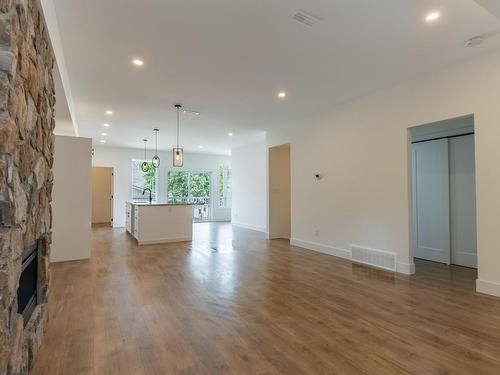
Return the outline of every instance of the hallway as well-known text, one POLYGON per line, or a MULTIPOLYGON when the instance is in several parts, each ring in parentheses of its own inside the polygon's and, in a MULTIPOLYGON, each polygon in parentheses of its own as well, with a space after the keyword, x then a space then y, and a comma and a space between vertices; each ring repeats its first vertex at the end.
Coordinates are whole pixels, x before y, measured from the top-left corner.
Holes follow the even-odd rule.
POLYGON ((49 307, 50 320, 44 344, 36 359, 33 374, 55 375, 94 374, 247 374, 272 373, 295 374, 435 374, 439 373, 468 374, 497 374, 500 367, 500 300, 474 293, 475 271, 466 268, 445 266, 428 262, 417 262, 417 275, 409 277, 363 267, 338 258, 293 247, 283 240, 267 241, 262 233, 236 228, 227 223, 202 223, 194 225, 194 242, 137 247, 125 230, 100 227, 93 230, 91 260, 54 264, 49 307))

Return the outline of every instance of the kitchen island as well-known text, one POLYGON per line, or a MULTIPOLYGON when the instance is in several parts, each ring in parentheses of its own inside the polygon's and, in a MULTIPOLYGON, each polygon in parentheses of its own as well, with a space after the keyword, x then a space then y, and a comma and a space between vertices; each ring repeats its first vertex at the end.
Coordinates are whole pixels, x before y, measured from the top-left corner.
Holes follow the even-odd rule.
POLYGON ((137 241, 138 245, 157 244, 164 243, 188 241, 192 241, 192 226, 193 218, 192 205, 188 204, 162 203, 146 203, 126 202, 126 224, 127 230, 137 241))

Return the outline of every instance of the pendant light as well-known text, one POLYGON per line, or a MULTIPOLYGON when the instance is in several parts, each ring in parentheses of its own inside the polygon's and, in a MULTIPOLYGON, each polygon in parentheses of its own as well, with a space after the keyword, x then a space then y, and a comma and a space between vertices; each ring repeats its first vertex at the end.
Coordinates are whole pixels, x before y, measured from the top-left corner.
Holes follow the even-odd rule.
POLYGON ((149 169, 149 164, 146 160, 146 144, 148 140, 147 139, 143 139, 144 145, 144 161, 141 163, 140 168, 145 174, 149 169))
POLYGON ((154 168, 158 168, 160 164, 160 158, 158 155, 158 135, 159 129, 155 128, 156 129, 153 129, 155 133, 155 155, 152 159, 152 164, 154 168))
POLYGON ((183 165, 183 150, 182 146, 179 145, 179 126, 180 114, 180 110, 183 106, 179 104, 176 104, 175 106, 177 113, 177 141, 176 146, 173 147, 173 166, 176 167, 182 167, 183 165))

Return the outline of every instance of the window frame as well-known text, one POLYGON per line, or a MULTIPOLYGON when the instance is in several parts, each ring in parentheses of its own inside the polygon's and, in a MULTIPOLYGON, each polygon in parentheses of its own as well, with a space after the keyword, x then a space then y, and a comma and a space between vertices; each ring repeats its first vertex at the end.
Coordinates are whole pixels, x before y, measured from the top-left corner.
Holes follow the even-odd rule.
POLYGON ((210 196, 209 194, 210 205, 212 204, 213 198, 213 171, 207 170, 188 170, 182 169, 184 170, 166 169, 166 193, 167 201, 170 201, 172 199, 180 199, 178 198, 171 198, 169 195, 169 190, 170 172, 176 172, 187 173, 188 177, 187 181, 188 193, 187 197, 180 198, 182 199, 186 198, 186 202, 189 202, 193 198, 191 194, 191 178, 193 174, 207 174, 209 178, 209 190, 210 196))
MULTIPOLYGON (((130 167, 131 169, 131 174, 129 184, 129 197, 131 201, 136 202, 140 202, 145 199, 149 199, 149 196, 142 198, 138 198, 134 196, 134 188, 145 189, 144 187, 134 186, 134 175, 136 169, 140 170, 140 164, 144 162, 148 162, 153 169, 151 160, 145 160, 142 158, 136 159, 138 158, 132 158, 130 167)), ((155 168, 153 188, 151 189, 152 193, 153 202, 157 202, 159 196, 158 192, 159 182, 159 178, 158 169, 155 168)))
POLYGON ((218 208, 225 208, 230 209, 232 205, 232 171, 229 165, 220 165, 218 169, 218 175, 219 183, 217 187, 218 201, 218 208), (222 196, 220 190, 220 184, 222 184, 222 196), (220 181, 221 175, 222 171, 222 181, 220 181), (226 182, 229 181, 229 184, 226 182))

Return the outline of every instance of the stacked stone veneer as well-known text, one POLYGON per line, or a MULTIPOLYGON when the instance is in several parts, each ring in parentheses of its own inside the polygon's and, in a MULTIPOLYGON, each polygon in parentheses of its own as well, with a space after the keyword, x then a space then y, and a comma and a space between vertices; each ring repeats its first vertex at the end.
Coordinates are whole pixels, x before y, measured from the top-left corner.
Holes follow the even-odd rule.
POLYGON ((49 283, 49 255, 51 223, 51 203, 52 180, 54 111, 55 97, 52 73, 54 59, 45 24, 38 2, 34 0, 0 0, 0 374, 27 374, 40 345, 47 319, 47 299, 49 283), (38 283, 39 289, 39 304, 24 328, 22 315, 17 314, 17 291, 21 268, 21 251, 36 241, 39 245, 38 283))

